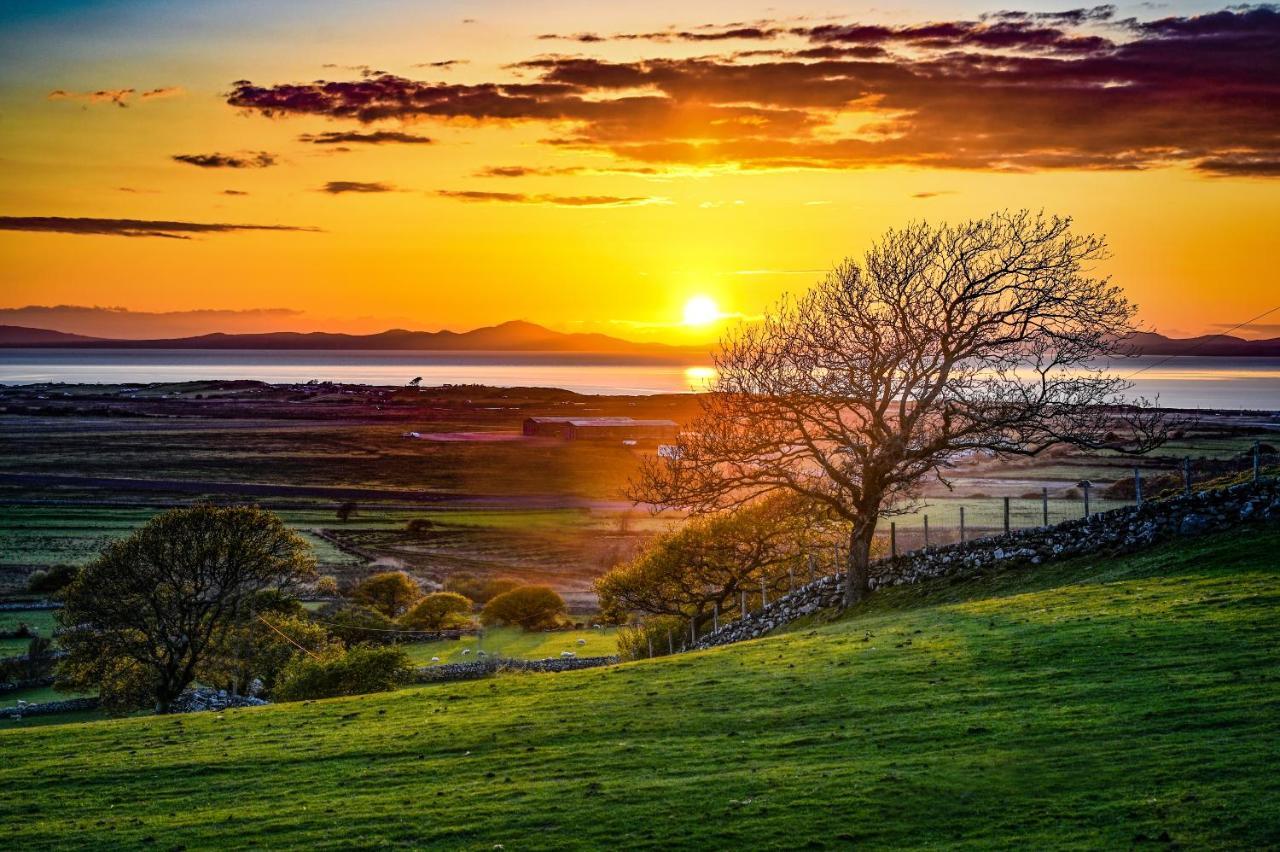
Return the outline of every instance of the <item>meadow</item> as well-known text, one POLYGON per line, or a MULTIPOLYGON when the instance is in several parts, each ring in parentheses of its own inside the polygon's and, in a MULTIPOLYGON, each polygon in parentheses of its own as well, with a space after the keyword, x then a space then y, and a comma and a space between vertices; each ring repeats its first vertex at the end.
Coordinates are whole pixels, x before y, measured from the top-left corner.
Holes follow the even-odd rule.
POLYGON ((1209 537, 1117 559, 1087 558, 967 580, 886 590, 834 622, 802 624, 762 640, 677 656, 557 675, 502 675, 486 680, 403 689, 399 692, 172 718, 155 717, 0 729, 0 821, 15 848, 272 846, 484 848, 778 848, 1125 848, 1149 843, 1194 848, 1267 848, 1280 842, 1280 675, 1274 650, 1280 634, 1280 531, 1273 527, 1209 537))

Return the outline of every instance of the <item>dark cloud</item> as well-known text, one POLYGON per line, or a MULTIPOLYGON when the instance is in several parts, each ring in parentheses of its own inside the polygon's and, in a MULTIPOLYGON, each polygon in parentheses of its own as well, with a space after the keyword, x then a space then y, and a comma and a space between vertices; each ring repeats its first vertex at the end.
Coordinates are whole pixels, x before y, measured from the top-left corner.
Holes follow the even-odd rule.
POLYGON ((317 231, 315 228, 293 226, 184 222, 180 221, 95 218, 0 216, 0 230, 91 235, 109 235, 131 237, 156 237, 176 239, 190 239, 190 234, 220 233, 247 231, 317 231))
POLYGON ((410 67, 421 68, 441 68, 446 69, 465 64, 469 64, 469 60, 461 59, 450 59, 419 63, 415 63, 410 67))
POLYGON ((660 169, 652 167, 626 167, 604 168, 576 166, 493 166, 482 169, 474 173, 474 177, 499 178, 513 178, 547 176, 592 175, 621 175, 654 176, 663 174, 660 169))
POLYGON ((229 196, 246 196, 250 194, 249 192, 239 190, 231 189, 224 189, 221 194, 229 196))
POLYGON ((544 123, 555 130, 544 144, 614 155, 648 167, 733 165, 740 168, 853 168, 887 165, 1014 171, 1049 169, 1132 170, 1183 164, 1213 176, 1272 176, 1280 156, 1280 12, 1264 6, 1140 23, 1115 21, 1108 6, 1054 13, 1000 13, 979 21, 943 21, 895 26, 841 23, 791 25, 787 36, 808 44, 762 52, 616 62, 581 56, 540 56, 512 67, 533 80, 445 85, 386 74, 358 80, 258 86, 244 80, 233 85, 228 103, 270 116, 313 115, 364 122, 424 119, 544 123), (1096 32, 1103 23, 1117 39, 1096 32))
POLYGON ((911 197, 917 199, 927 199, 945 195, 954 194, 954 191, 946 190, 940 191, 928 191, 913 193, 911 197))
POLYGON ((434 140, 427 137, 396 131, 376 131, 365 133, 354 131, 330 131, 317 134, 302 134, 298 140, 309 143, 323 145, 352 143, 373 145, 386 144, 431 144, 434 140))
POLYGON ((441 197, 470 202, 491 202, 521 204, 536 204, 569 207, 623 207, 670 203, 665 199, 654 197, 630 197, 599 195, 573 196, 542 194, 536 195, 517 193, 459 190, 439 190, 435 193, 441 197))
POLYGON ((141 100, 153 100, 178 96, 185 93, 181 86, 165 86, 144 90, 140 94, 136 88, 101 89, 93 91, 70 91, 62 89, 56 89, 48 93, 47 98, 51 100, 70 100, 88 103, 109 103, 122 108, 128 107, 130 100, 136 96, 141 100))
POLYGON ((330 194, 359 193, 381 193, 397 191, 395 187, 389 184, 381 182, 335 181, 329 181, 318 190, 330 194))
POLYGON ((172 155, 173 160, 203 168, 229 168, 236 169, 269 167, 278 164, 275 155, 267 152, 250 152, 238 154, 222 154, 217 152, 208 154, 188 154, 172 155))

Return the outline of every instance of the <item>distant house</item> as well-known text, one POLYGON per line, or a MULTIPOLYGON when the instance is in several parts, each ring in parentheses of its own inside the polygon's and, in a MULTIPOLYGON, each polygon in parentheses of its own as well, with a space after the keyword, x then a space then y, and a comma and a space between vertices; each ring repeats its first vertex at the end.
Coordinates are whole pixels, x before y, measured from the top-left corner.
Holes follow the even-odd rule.
POLYGON ((636 419, 628 417, 538 417, 527 418, 523 424, 523 435, 531 437, 557 437, 568 441, 581 440, 601 440, 625 442, 667 442, 675 439, 679 431, 679 426, 675 421, 660 419, 636 419))

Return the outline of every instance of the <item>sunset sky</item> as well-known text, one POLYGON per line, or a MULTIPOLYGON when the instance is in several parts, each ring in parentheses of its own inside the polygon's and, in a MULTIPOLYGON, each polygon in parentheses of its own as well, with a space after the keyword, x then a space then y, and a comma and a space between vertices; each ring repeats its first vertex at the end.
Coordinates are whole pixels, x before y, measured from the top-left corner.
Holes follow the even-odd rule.
MULTIPOLYGON (((854 4, 651 3, 367 2, 358 3, 6 3, 0 36, 0 309, 39 305, 116 306, 139 312, 232 311, 152 324, 157 332, 206 330, 464 328, 520 318, 554 327, 684 343, 714 337, 717 316, 755 316, 783 291, 802 289, 842 256, 858 254, 883 230, 915 218, 962 219, 1006 207, 1044 208, 1110 237, 1114 257, 1104 266, 1141 306, 1141 321, 1177 337, 1222 330, 1280 303, 1276 251, 1280 206, 1280 15, 1274 8, 1147 3, 1066 11, 1060 4, 988 5, 928 1, 894 13, 854 4)), ((1245 336, 1280 336, 1275 315, 1245 336)))

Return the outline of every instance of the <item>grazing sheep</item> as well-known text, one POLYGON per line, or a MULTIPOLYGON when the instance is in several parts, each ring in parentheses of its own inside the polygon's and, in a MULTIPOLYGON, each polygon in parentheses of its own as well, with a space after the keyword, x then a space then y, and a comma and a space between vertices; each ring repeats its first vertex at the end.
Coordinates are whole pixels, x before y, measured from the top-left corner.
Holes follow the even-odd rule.
POLYGON ((566 651, 561 652, 560 657, 576 657, 576 653, 572 651, 566 651))
POLYGON ((579 638, 576 644, 580 646, 584 646, 586 644, 586 640, 582 638, 579 638))
POLYGON ((480 649, 477 653, 478 658, 479 657, 483 657, 487 656, 485 651, 481 650, 480 649))
POLYGON ((438 656, 433 656, 430 661, 433 663, 437 663, 441 661, 441 658, 438 656))
POLYGON ((468 648, 464 648, 461 652, 462 655, 469 655, 470 653, 470 649, 468 648))

